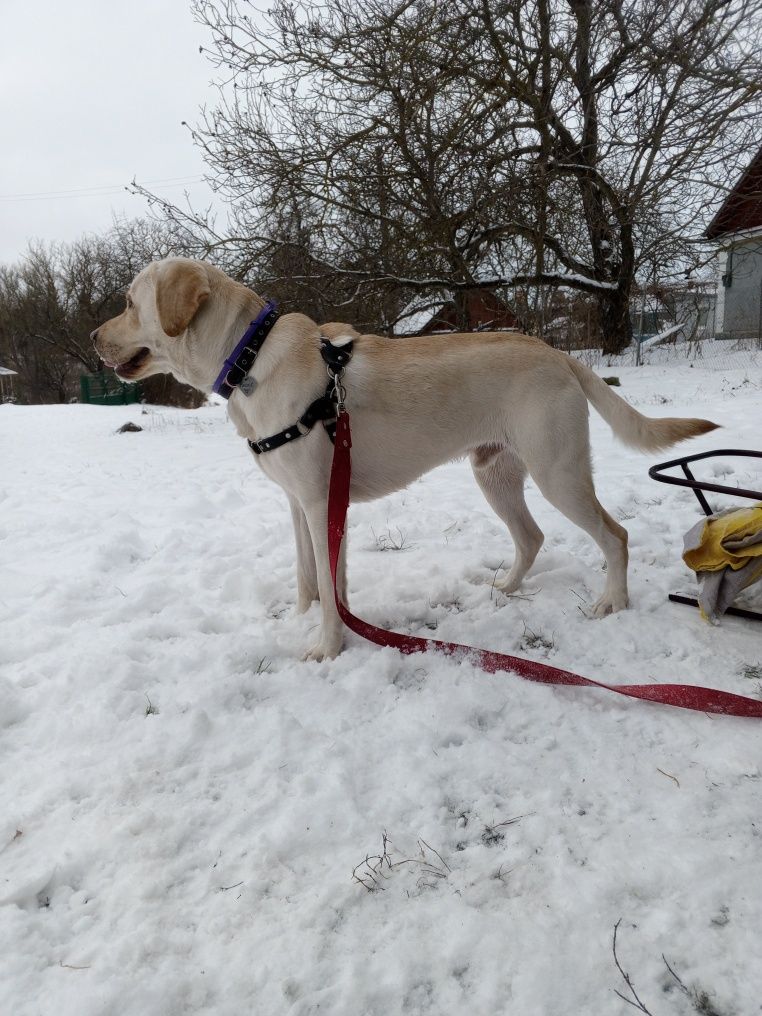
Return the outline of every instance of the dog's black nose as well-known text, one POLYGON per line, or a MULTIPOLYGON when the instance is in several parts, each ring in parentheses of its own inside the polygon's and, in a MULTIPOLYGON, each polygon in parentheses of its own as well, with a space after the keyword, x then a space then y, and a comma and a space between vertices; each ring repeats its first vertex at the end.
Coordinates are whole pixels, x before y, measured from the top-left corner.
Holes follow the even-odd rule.
POLYGON ((98 337, 98 333, 99 329, 97 328, 90 333, 90 337, 94 344, 95 342, 96 344, 98 337))

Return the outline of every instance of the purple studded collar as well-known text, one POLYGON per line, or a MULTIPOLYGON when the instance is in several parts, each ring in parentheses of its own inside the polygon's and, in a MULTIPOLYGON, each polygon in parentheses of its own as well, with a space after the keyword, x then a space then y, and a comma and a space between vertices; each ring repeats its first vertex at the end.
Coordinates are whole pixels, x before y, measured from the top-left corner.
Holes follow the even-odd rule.
POLYGON ((253 320, 229 357, 225 359, 223 366, 213 386, 213 391, 227 400, 238 387, 247 395, 251 394, 256 386, 255 381, 247 376, 253 365, 265 340, 279 316, 274 302, 268 302, 254 321, 253 320))

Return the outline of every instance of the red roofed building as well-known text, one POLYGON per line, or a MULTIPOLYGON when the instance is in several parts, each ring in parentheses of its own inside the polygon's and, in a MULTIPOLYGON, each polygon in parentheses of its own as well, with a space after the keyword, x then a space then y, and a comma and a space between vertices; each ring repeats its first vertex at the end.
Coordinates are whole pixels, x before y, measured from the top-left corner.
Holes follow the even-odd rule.
MULTIPOLYGON (((457 310, 454 301, 445 294, 437 294, 414 301, 406 308, 395 328, 395 334, 399 336, 426 335, 459 331, 457 310)), ((467 318, 467 331, 491 331, 518 330, 518 320, 506 303, 492 291, 485 289, 467 291, 465 299, 465 307, 467 318)))
POLYGON ((707 238, 717 241, 719 246, 719 270, 721 285, 718 290, 715 329, 717 337, 738 338, 756 338, 762 342, 762 147, 725 199, 706 231, 707 238))

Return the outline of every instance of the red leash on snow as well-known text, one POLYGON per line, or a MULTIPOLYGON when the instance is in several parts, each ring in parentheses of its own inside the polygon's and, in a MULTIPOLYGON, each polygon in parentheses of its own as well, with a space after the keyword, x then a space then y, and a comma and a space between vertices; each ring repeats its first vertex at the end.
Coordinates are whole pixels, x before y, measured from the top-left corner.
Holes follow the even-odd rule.
POLYGON ((371 624, 353 615, 341 601, 337 589, 337 568, 348 508, 351 471, 351 438, 348 414, 341 409, 338 415, 328 502, 328 538, 330 565, 337 608, 342 621, 354 632, 375 644, 393 647, 406 654, 435 650, 446 655, 467 654, 469 659, 487 672, 506 670, 535 683, 596 687, 634 698, 704 712, 747 717, 762 718, 762 701, 715 689, 679 684, 645 685, 611 685, 595 681, 570 672, 526 659, 448 642, 391 632, 371 624))

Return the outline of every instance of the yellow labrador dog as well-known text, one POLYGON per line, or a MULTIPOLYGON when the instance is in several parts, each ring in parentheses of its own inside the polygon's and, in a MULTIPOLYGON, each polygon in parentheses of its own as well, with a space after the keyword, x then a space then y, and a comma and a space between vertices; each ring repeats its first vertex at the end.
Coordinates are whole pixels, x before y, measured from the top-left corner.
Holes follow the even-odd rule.
MULTIPOLYGON (((378 498, 403 487, 441 463, 469 455, 476 480, 490 505, 509 528, 515 547, 515 562, 497 587, 508 593, 517 589, 537 554, 544 536, 526 508, 523 489, 527 471, 547 500, 592 537, 604 554, 607 566, 605 590, 591 610, 596 617, 627 607, 627 533, 601 506, 594 491, 589 453, 588 402, 601 414, 621 441, 649 452, 714 429, 716 425, 701 419, 646 418, 627 404, 591 370, 541 341, 525 335, 479 333, 391 340, 357 333, 347 325, 324 326, 330 337, 353 336, 355 349, 344 378, 353 436, 352 501, 378 498)), ((124 311, 92 333, 98 354, 126 381, 165 371, 207 394, 248 325, 266 306, 260 297, 207 263, 176 257, 147 265, 130 286, 124 311)), ((263 471, 283 488, 290 502, 296 537, 298 612, 319 598, 323 617, 318 641, 305 659, 333 658, 342 647, 342 624, 335 609, 328 560, 326 525, 328 481, 333 448, 321 425, 283 447, 255 456, 263 471)), ((256 441, 289 427, 326 388, 326 368, 320 353, 321 328, 303 314, 291 313, 278 318, 250 371, 250 395, 237 388, 229 398, 229 414, 241 436, 256 441)))

